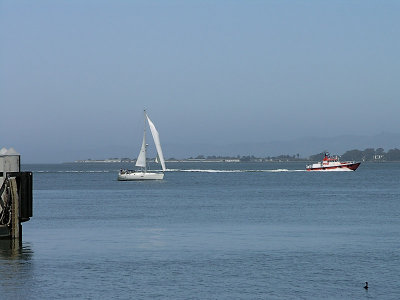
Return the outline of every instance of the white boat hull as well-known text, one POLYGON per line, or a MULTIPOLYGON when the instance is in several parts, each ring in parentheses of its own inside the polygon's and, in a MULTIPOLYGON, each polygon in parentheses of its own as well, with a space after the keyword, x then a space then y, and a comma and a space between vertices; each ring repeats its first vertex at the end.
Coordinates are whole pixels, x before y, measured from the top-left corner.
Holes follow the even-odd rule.
POLYGON ((361 162, 343 163, 337 162, 339 163, 333 163, 327 164, 319 163, 308 166, 306 166, 306 170, 309 171, 354 171, 359 167, 360 163, 361 162))
POLYGON ((344 167, 336 167, 334 168, 317 168, 315 169, 311 168, 307 168, 306 171, 323 172, 341 172, 354 171, 354 170, 344 167))
POLYGON ((119 173, 118 176, 118 180, 121 181, 128 181, 147 180, 162 180, 164 176, 164 173, 156 172, 131 172, 129 173, 119 173))

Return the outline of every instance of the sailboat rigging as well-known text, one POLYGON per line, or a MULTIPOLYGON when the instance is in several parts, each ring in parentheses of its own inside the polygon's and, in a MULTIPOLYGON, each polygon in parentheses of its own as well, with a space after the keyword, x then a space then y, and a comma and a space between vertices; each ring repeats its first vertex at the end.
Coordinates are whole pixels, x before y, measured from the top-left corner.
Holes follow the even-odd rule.
POLYGON ((144 111, 144 128, 142 144, 135 166, 140 168, 140 170, 123 170, 121 169, 118 175, 118 180, 122 181, 139 180, 159 180, 163 179, 166 168, 160 141, 159 134, 155 126, 148 116, 145 109, 144 111), (148 124, 150 129, 157 152, 156 162, 161 164, 162 171, 155 172, 153 171, 149 172, 147 166, 147 157, 146 153, 148 144, 146 144, 146 123, 148 124))

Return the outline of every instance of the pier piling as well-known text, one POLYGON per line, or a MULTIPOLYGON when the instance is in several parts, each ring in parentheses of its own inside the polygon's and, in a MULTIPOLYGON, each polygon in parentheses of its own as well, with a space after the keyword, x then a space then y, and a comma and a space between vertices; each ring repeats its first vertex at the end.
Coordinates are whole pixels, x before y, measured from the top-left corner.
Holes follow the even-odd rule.
POLYGON ((0 150, 0 239, 22 240, 22 222, 29 221, 32 216, 32 172, 20 172, 20 156, 15 150, 11 148, 8 150, 4 148, 0 150))

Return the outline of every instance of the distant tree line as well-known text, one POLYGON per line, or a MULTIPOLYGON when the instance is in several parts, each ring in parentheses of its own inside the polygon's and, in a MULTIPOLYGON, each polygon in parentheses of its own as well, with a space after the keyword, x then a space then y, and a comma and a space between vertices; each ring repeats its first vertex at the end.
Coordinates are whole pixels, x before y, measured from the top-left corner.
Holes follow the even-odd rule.
MULTIPOLYGON (((343 161, 347 160, 358 161, 400 161, 400 150, 396 148, 395 149, 391 149, 385 152, 383 148, 378 148, 376 149, 372 148, 368 148, 362 151, 357 149, 347 151, 339 157, 343 161)), ((308 160, 315 161, 320 161, 324 156, 324 152, 310 156, 308 160)))
MULTIPOLYGON (((354 161, 400 161, 400 150, 396 148, 395 149, 391 149, 386 152, 383 148, 376 148, 378 149, 371 148, 367 148, 364 150, 360 150, 356 149, 347 151, 339 157, 343 161, 349 161, 347 160, 354 161)), ((324 157, 325 152, 322 152, 317 154, 309 156, 308 160, 313 161, 321 161, 324 157)))
POLYGON ((341 157, 344 160, 370 161, 400 161, 400 150, 396 148, 395 149, 391 149, 386 152, 385 152, 383 148, 373 149, 375 148, 368 148, 363 151, 357 150, 351 150, 344 153, 341 157))
MULTIPOLYGON (((299 153, 291 155, 288 154, 276 156, 258 157, 253 156, 255 155, 239 156, 241 155, 233 156, 214 156, 216 155, 209 156, 199 155, 195 158, 191 157, 188 159, 203 160, 238 160, 242 162, 246 162, 279 161, 321 161, 324 157, 325 151, 311 156, 307 158, 301 158, 299 153)), ((368 148, 364 150, 360 150, 356 149, 347 151, 343 154, 339 156, 342 161, 348 160, 355 161, 400 161, 400 150, 396 148, 395 149, 391 149, 386 152, 383 148, 368 148)))

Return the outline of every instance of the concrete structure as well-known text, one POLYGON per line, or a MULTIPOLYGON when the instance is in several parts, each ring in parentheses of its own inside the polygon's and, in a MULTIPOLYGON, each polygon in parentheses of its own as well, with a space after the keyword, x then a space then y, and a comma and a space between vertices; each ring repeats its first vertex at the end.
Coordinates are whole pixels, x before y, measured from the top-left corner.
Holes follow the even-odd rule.
POLYGON ((16 152, 13 148, 7 149, 3 147, 0 151, 0 186, 2 185, 6 177, 7 172, 20 172, 20 154, 16 152))

